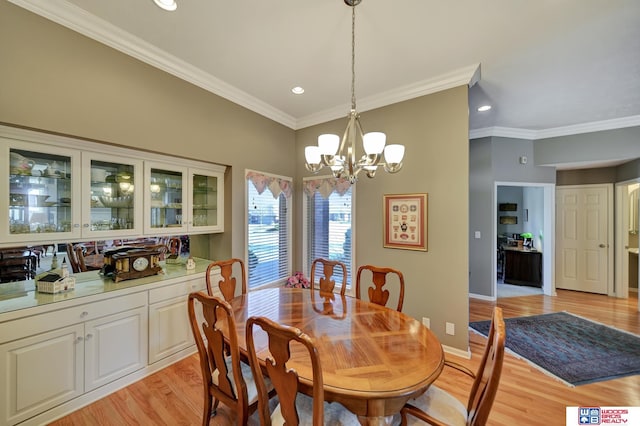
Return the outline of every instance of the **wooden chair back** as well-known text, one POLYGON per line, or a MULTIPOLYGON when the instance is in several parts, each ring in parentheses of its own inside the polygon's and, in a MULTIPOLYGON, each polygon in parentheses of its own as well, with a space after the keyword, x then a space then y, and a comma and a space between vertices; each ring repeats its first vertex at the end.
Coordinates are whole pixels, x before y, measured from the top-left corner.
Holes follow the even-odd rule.
MULTIPOLYGON (((486 424, 497 392, 503 364, 506 333, 505 325, 501 308, 495 306, 486 346, 479 368, 475 373, 464 366, 450 361, 445 360, 445 365, 466 374, 474 379, 466 408, 466 426, 482 426, 486 424)), ((453 422, 452 419, 438 418, 431 415, 458 413, 455 408, 447 412, 445 399, 455 400, 455 397, 445 393, 449 397, 441 399, 443 401, 430 400, 434 409, 439 413, 430 413, 428 406, 424 412, 422 407, 408 403, 401 409, 401 425, 408 425, 407 415, 410 415, 428 424, 443 426, 453 422)))
POLYGON ((246 275, 244 263, 241 259, 233 258, 228 260, 214 261, 208 265, 205 277, 206 281, 207 291, 209 295, 214 295, 214 292, 211 281, 211 273, 214 268, 219 267, 222 279, 217 284, 220 292, 226 301, 229 301, 235 297, 237 283, 237 279, 234 275, 234 270, 240 269, 241 273, 241 294, 247 294, 247 288, 246 275))
POLYGON ((486 424, 488 418, 497 392, 503 365, 506 334, 506 330, 501 307, 495 307, 494 309, 485 351, 470 392, 467 408, 468 415, 467 424, 472 425, 482 425, 486 424))
POLYGON ((241 372, 240 357, 234 316, 230 305, 224 300, 207 295, 203 292, 190 293, 188 300, 188 314, 191 327, 196 343, 199 355, 203 384, 204 398, 203 425, 209 425, 211 415, 216 409, 220 401, 237 412, 237 425, 243 425, 247 423, 249 414, 257 409, 257 404, 249 406, 247 385, 241 372), (202 317, 196 314, 197 302, 201 305, 202 317))
POLYGON ((335 270, 336 268, 341 270, 342 278, 340 293, 341 295, 345 295, 347 283, 347 270, 345 264, 339 261, 325 259, 323 258, 317 258, 312 262, 310 278, 311 282, 311 289, 312 291, 316 289, 316 269, 322 268, 321 275, 319 278, 318 285, 320 292, 326 293, 333 292, 336 284, 336 282, 333 278, 335 274, 339 274, 341 272, 335 270))
POLYGON ((396 275, 399 286, 399 292, 398 301, 396 309, 400 313, 402 310, 404 295, 404 287, 405 287, 403 274, 398 270, 386 267, 378 267, 371 265, 365 265, 358 268, 356 283, 356 298, 361 299, 361 287, 365 286, 362 276, 363 271, 369 271, 371 274, 371 282, 372 286, 368 287, 367 291, 370 302, 380 305, 386 306, 390 295, 390 291, 384 288, 387 283, 387 274, 396 275))
POLYGON ((81 272, 80 267, 80 265, 77 259, 77 256, 76 251, 73 244, 69 243, 66 244, 67 260, 68 266, 74 274, 75 273, 81 272))
POLYGON ((306 349, 310 358, 313 378, 312 401, 312 425, 317 426, 324 426, 324 397, 322 371, 318 353, 310 337, 297 328, 281 325, 265 317, 251 317, 247 320, 246 331, 246 337, 249 360, 258 392, 258 408, 260 424, 264 426, 271 426, 271 414, 269 410, 269 400, 265 381, 257 355, 253 329, 258 327, 266 332, 268 339, 269 356, 265 359, 265 370, 272 383, 279 398, 281 413, 286 425, 298 425, 300 421, 299 414, 295 405, 298 388, 298 375, 296 371, 287 367, 287 363, 291 357, 292 352, 298 356, 302 348, 306 349))

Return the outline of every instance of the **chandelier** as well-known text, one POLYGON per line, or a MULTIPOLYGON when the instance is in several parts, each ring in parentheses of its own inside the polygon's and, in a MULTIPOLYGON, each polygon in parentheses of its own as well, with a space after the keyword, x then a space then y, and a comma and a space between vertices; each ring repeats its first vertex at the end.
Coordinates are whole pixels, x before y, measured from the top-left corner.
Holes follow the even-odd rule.
POLYGON ((371 132, 364 134, 360 122, 360 116, 356 108, 355 85, 355 6, 359 5, 362 0, 343 0, 346 4, 352 8, 352 22, 351 45, 352 49, 351 62, 351 108, 348 118, 348 123, 342 138, 334 134, 323 134, 318 136, 318 146, 307 146, 305 150, 306 168, 311 172, 316 173, 324 167, 329 167, 334 177, 348 179, 351 184, 355 183, 360 172, 364 170, 367 177, 373 178, 378 168, 382 166, 387 173, 397 173, 402 167, 402 161, 404 154, 405 146, 396 144, 386 145, 386 135, 381 132, 371 132), (356 159, 356 148, 358 140, 362 143, 364 153, 360 159, 356 159), (381 162, 383 154, 385 162, 381 162))

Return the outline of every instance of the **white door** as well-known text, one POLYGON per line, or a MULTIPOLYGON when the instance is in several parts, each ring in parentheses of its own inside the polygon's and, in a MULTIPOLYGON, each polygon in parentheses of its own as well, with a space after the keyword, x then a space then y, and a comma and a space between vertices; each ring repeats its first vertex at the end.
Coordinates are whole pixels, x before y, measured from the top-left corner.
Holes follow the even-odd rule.
POLYGON ((612 199, 612 185, 592 185, 557 187, 556 198, 556 288, 604 294, 608 294, 611 275, 610 263, 612 259, 610 247, 612 199))

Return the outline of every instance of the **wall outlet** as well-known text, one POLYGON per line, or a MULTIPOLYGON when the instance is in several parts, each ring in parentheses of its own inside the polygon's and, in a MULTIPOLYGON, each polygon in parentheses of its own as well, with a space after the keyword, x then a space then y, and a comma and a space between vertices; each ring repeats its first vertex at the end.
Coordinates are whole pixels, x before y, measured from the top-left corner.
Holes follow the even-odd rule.
POLYGON ((422 319, 422 323, 425 327, 430 328, 430 319, 426 317, 423 317, 422 319))
POLYGON ((475 239, 481 239, 481 232, 479 231, 475 231, 474 236, 475 239))
POLYGON ((455 327, 454 323, 446 322, 446 334, 451 335, 455 335, 455 327))

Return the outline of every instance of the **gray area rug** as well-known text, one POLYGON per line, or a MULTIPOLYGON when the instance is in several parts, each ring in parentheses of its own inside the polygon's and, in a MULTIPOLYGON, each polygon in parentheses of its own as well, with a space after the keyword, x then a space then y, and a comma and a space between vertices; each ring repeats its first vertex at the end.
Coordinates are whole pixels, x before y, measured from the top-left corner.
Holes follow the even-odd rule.
MULTIPOLYGON (((640 374, 640 336, 615 329, 565 312, 505 319, 507 335, 506 346, 511 353, 524 359, 538 368, 572 386, 580 385, 640 374)), ((485 336, 489 333, 490 321, 470 322, 471 329, 485 336)))

